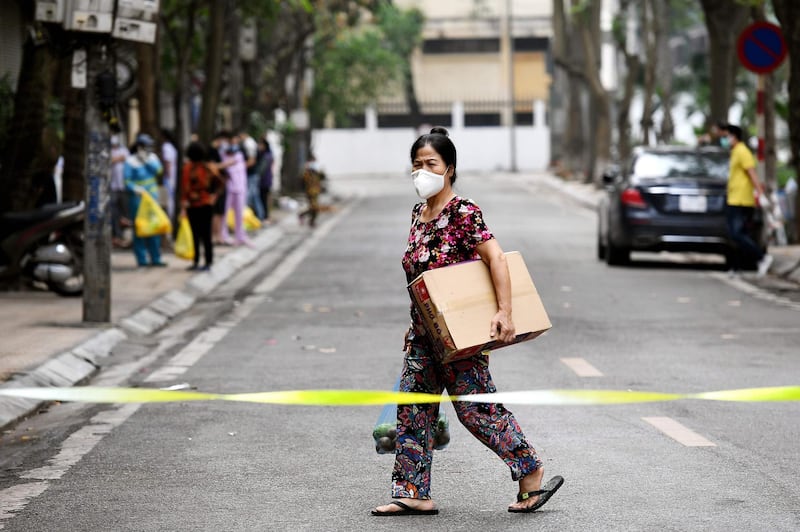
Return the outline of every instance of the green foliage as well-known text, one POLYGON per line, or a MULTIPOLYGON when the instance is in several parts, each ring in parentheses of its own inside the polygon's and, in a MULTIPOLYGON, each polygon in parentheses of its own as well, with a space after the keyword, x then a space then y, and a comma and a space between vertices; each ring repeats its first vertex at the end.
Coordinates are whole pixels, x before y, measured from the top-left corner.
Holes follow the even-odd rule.
POLYGON ((390 3, 383 3, 379 6, 376 16, 377 23, 385 38, 386 46, 402 58, 410 58, 414 50, 422 43, 422 31, 425 21, 424 13, 417 9, 402 10, 390 3))
POLYGON ((389 45, 386 37, 380 29, 374 26, 367 26, 357 29, 349 29, 342 31, 332 40, 318 41, 313 55, 314 85, 309 104, 309 109, 313 123, 320 123, 328 113, 332 113, 337 123, 347 124, 349 115, 361 112, 365 106, 375 100, 389 84, 400 79, 404 66, 404 61, 389 45))
POLYGON ((11 81, 10 74, 6 73, 0 79, 0 153, 4 153, 6 144, 9 134, 14 111, 14 98, 15 96, 11 81))
POLYGON ((795 177, 795 168, 790 165, 780 165, 776 170, 776 178, 777 184, 779 188, 784 188, 790 178, 795 177))
POLYGON ((263 133, 273 128, 273 122, 266 117, 261 111, 254 110, 249 113, 247 123, 247 131, 252 137, 257 139, 265 134, 263 133))

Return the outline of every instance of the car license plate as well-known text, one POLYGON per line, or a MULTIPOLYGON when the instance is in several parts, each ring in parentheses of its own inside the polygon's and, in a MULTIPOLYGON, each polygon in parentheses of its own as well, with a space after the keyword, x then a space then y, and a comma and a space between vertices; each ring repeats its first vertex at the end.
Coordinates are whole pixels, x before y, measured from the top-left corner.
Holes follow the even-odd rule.
POLYGON ((696 195, 681 195, 679 198, 679 210, 682 212, 690 212, 692 213, 707 212, 707 200, 706 196, 696 195))

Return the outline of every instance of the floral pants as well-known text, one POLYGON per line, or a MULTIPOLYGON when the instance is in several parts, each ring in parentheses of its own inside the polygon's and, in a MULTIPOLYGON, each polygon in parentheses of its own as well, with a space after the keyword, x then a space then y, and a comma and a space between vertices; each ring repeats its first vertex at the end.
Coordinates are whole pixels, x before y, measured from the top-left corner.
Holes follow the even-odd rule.
MULTIPOLYGON (((488 367, 488 356, 480 355, 446 364, 441 364, 426 338, 410 334, 410 344, 405 357, 399 391, 441 394, 445 388, 451 396, 496 392, 488 367)), ((392 497, 430 499, 430 478, 433 455, 433 429, 438 415, 439 403, 431 404, 397 405, 397 442, 396 455, 392 477, 392 497)), ((516 481, 543 466, 534 449, 528 442, 513 415, 501 404, 454 402, 454 407, 460 421, 475 437, 499 456, 511 470, 512 479, 516 481)))

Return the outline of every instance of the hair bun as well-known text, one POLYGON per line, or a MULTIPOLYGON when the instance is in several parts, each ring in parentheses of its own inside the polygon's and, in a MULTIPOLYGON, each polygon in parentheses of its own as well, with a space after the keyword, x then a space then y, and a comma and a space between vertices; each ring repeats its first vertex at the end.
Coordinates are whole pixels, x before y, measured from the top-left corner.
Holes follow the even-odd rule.
POLYGON ((449 133, 447 129, 443 127, 438 126, 431 128, 430 134, 438 134, 442 135, 446 137, 449 137, 449 133))

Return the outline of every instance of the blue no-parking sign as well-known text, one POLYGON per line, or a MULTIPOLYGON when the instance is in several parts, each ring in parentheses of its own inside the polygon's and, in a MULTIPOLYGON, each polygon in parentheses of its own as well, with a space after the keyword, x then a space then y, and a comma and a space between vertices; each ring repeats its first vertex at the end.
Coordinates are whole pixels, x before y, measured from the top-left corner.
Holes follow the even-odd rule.
POLYGON ((740 61, 746 69, 759 74, 766 74, 777 68, 785 58, 787 54, 787 48, 779 26, 768 22, 756 22, 746 27, 739 36, 737 50, 740 61))

